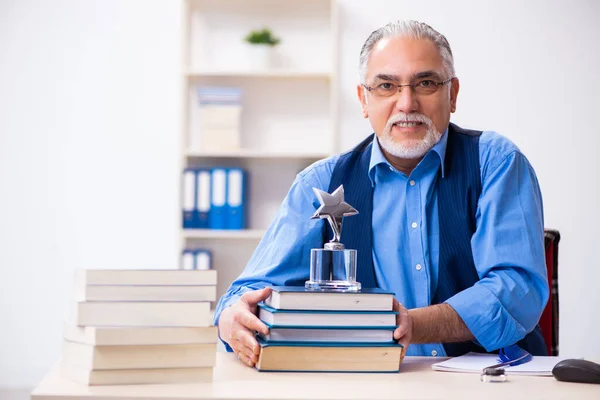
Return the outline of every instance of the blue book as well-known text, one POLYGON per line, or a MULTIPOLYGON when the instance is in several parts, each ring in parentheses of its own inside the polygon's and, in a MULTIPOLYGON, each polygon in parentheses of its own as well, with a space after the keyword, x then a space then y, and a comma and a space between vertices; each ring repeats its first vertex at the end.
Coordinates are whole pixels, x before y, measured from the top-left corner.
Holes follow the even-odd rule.
POLYGON ((268 306, 262 302, 258 304, 259 311, 258 315, 261 320, 267 324, 281 327, 284 326, 299 326, 316 328, 323 327, 334 327, 347 326, 358 327, 362 326, 369 327, 395 327, 397 312, 393 311, 349 311, 315 310, 281 310, 268 306))
POLYGON ((245 206, 245 185, 245 171, 239 168, 231 168, 227 170, 227 229, 241 230, 245 228, 245 214, 244 210, 245 206))
POLYGON ((320 291, 308 290, 301 286, 275 286, 270 297, 263 302, 273 308, 284 310, 325 310, 348 311, 393 311, 393 293, 377 288, 366 288, 359 291, 352 292, 328 291, 320 291))
POLYGON ((258 361, 254 367, 260 371, 298 372, 398 372, 401 358, 404 349, 402 345, 394 342, 388 343, 348 343, 334 342, 330 343, 316 342, 268 342, 257 336, 258 342, 261 348, 258 361))
POLYGON ((211 200, 209 216, 209 227, 212 229, 226 229, 227 225, 227 205, 226 201, 227 195, 227 186, 226 168, 213 168, 211 171, 211 200))

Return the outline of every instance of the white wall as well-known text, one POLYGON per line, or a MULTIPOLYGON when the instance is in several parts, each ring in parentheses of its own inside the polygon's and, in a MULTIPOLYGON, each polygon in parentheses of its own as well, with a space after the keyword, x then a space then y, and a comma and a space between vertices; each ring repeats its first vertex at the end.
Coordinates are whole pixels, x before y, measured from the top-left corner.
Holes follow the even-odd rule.
MULTIPOLYGON (((0 0, 0 229, 0 386, 33 386, 60 355, 61 322, 68 316, 72 271, 77 267, 110 268, 155 268, 175 266, 178 250, 179 104, 180 19, 181 5, 178 1, 0 0)), ((561 350, 563 354, 600 358, 600 347, 596 338, 600 323, 595 305, 599 303, 600 260, 594 248, 600 232, 600 217, 595 207, 600 201, 599 180, 600 161, 594 152, 599 143, 594 127, 595 107, 600 104, 600 55, 595 42, 600 38, 600 29, 593 19, 600 15, 600 6, 595 1, 491 1, 485 2, 445 1, 339 0, 341 9, 340 58, 340 109, 341 147, 348 148, 369 132, 369 125, 360 118, 355 98, 356 68, 359 49, 368 34, 391 18, 423 19, 446 35, 453 47, 461 89, 455 121, 465 127, 497 130, 514 140, 528 156, 537 171, 545 198, 546 225, 562 231, 560 254, 561 350)))
POLYGON ((171 268, 177 266, 180 86, 180 6, 178 1, 2 0, 0 6, 0 209, 0 386, 33 386, 59 357, 62 321, 68 318, 72 272, 77 267, 104 268, 171 268))

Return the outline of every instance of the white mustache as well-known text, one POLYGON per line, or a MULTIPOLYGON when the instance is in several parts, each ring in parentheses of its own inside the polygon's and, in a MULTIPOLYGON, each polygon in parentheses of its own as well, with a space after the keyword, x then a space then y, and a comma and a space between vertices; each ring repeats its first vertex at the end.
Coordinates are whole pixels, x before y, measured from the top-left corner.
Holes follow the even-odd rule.
POLYGON ((399 122, 418 122, 426 124, 430 129, 433 123, 429 118, 424 115, 416 113, 409 114, 403 113, 399 113, 392 116, 388 121, 386 125, 386 129, 390 130, 393 125, 399 122))

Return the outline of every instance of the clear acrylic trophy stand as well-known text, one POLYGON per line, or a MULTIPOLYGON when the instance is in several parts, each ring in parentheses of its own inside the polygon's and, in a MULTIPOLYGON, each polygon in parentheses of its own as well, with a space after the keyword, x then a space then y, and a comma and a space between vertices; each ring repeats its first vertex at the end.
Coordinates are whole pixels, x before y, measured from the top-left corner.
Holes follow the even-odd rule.
POLYGON ((361 284, 356 281, 357 265, 357 251, 353 249, 345 249, 344 245, 339 242, 343 217, 355 215, 359 212, 343 201, 345 196, 341 185, 332 195, 314 188, 313 189, 322 204, 312 218, 328 219, 334 235, 332 240, 324 245, 322 249, 311 249, 310 266, 310 279, 305 282, 305 288, 309 290, 334 291, 357 291, 361 290, 361 284))

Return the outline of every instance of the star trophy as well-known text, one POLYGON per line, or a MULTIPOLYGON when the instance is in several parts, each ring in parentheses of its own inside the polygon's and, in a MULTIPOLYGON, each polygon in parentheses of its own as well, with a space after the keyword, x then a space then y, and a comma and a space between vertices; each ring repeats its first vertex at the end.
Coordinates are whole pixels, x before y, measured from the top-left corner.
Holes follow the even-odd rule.
POLYGON ((357 291, 361 290, 361 284, 356 281, 357 263, 357 251, 353 249, 346 249, 340 241, 343 217, 357 215, 358 211, 350 205, 344 201, 344 190, 342 184, 331 194, 313 187, 313 190, 321 204, 311 219, 326 219, 330 224, 333 234, 333 238, 321 248, 311 249, 310 270, 310 279, 305 282, 305 288, 309 290, 332 291, 357 291))

